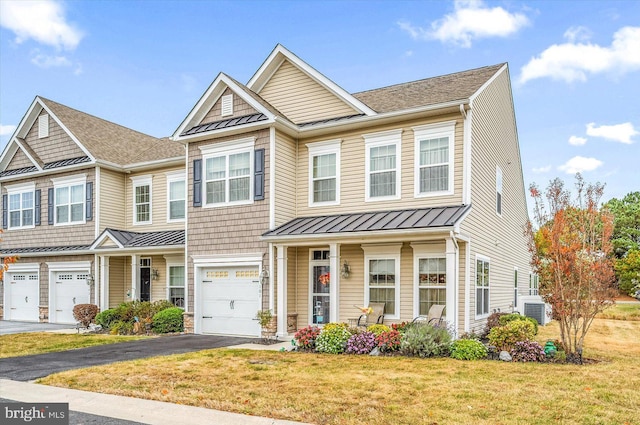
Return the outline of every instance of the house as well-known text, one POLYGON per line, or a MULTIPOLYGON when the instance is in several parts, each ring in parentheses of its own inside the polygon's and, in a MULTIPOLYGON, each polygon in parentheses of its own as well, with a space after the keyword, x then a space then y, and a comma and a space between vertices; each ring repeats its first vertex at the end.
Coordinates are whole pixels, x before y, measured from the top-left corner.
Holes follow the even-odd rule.
POLYGON ((18 262, 11 265, 5 274, 0 293, 0 313, 7 320, 44 321, 55 323, 75 323, 72 312, 74 304, 94 303, 105 309, 131 299, 149 300, 168 299, 179 305, 184 305, 185 188, 184 146, 166 139, 157 139, 73 109, 42 97, 36 96, 0 157, 0 183, 2 198, 2 256, 19 256, 18 262))
POLYGON ((446 321, 459 333, 481 329, 492 311, 513 311, 532 281, 523 227, 528 217, 508 64, 500 64, 357 93, 349 93, 281 45, 277 45, 246 85, 220 72, 171 137, 186 146, 187 189, 186 236, 186 327, 197 333, 259 335, 256 310, 271 309, 276 315, 278 335, 285 336, 304 326, 347 321, 360 315, 356 307, 375 302, 385 303, 385 323, 405 321, 427 313, 432 304, 445 304, 446 321))

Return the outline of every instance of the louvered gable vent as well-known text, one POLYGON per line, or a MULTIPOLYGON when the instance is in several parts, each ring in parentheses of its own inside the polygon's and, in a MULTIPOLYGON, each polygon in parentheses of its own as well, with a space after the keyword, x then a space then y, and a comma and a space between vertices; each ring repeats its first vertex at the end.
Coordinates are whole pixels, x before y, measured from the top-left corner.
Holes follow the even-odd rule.
POLYGON ((224 116, 232 115, 233 113, 233 94, 228 94, 230 95, 226 95, 222 96, 221 103, 222 103, 221 108, 221 114, 224 118, 224 116))
POLYGON ((49 136, 49 116, 48 114, 44 114, 38 117, 38 138, 44 138, 49 136))

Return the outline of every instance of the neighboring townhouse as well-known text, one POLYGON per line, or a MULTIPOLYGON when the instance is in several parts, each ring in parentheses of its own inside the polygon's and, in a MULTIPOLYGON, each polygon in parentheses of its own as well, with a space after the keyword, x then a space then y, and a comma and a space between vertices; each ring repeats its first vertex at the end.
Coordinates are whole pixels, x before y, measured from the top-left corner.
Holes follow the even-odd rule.
POLYGON ((168 299, 180 306, 184 305, 185 287, 184 267, 185 225, 185 151, 183 145, 166 139, 161 140, 106 121, 41 97, 36 97, 0 157, 0 177, 3 230, 0 247, 2 256, 19 256, 17 263, 11 265, 5 274, 0 293, 0 311, 6 320, 45 321, 56 323, 75 323, 72 312, 74 304, 93 303, 105 309, 133 299, 150 300, 168 299))
POLYGON ((385 304, 385 323, 408 321, 427 312, 433 304, 445 304, 446 321, 459 333, 481 329, 491 312, 516 310, 529 290, 530 278, 529 256, 523 230, 528 217, 508 65, 500 64, 353 94, 347 92, 279 44, 245 86, 221 72, 173 134, 173 140, 186 144, 187 183, 186 310, 187 328, 197 333, 260 335, 255 317, 257 309, 272 309, 276 315, 278 335, 285 336, 304 326, 347 321, 360 315, 357 307, 380 301, 385 304))

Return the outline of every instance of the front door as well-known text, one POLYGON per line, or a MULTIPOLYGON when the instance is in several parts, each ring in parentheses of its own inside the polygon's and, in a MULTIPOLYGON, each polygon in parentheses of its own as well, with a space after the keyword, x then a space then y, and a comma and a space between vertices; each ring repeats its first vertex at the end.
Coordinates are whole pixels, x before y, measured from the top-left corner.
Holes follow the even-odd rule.
POLYGON ((151 258, 142 258, 140 261, 140 301, 150 301, 151 283, 151 258))
POLYGON ((311 264, 310 276, 311 280, 310 284, 311 290, 311 324, 316 325, 326 324, 330 322, 330 277, 329 250, 315 250, 311 252, 310 266, 311 264))

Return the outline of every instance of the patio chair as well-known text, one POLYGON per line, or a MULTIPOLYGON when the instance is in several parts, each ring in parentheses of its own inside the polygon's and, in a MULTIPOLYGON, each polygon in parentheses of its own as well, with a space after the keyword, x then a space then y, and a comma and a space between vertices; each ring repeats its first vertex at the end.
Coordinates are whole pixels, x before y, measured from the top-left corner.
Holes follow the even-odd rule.
POLYGON ((384 316, 384 311, 385 303, 370 303, 369 306, 373 311, 371 314, 362 314, 358 319, 357 326, 367 327, 374 324, 383 324, 384 316))
POLYGON ((445 309, 446 305, 433 304, 430 308, 427 316, 420 315, 413 319, 412 323, 425 323, 433 325, 439 325, 443 320, 443 313, 445 309))

